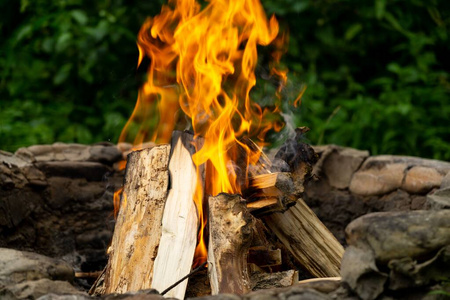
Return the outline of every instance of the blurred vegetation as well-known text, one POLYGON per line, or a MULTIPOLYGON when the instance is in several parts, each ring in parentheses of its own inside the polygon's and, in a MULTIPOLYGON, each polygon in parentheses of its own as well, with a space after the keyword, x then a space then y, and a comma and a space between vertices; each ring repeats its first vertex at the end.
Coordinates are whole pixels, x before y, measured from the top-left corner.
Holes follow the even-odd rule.
MULTIPOLYGON (((450 160, 450 0, 379 0, 367 1, 345 0, 262 0, 268 14, 276 14, 282 25, 290 29, 289 49, 284 62, 290 70, 291 79, 285 97, 291 97, 291 91, 306 83, 307 88, 299 108, 292 108, 290 116, 296 126, 309 126, 312 130, 308 136, 312 144, 333 143, 368 150, 373 154, 385 153, 420 156, 446 160, 450 160)), ((4 0, 0 5, 0 28, 2 35, 0 42, 0 149, 12 151, 21 146, 58 141, 88 143, 106 140, 115 142, 135 103, 139 79, 135 68, 138 54, 135 44, 136 35, 146 16, 158 14, 162 1, 110 0, 89 1, 85 0, 56 0, 51 2, 40 0, 4 0)))

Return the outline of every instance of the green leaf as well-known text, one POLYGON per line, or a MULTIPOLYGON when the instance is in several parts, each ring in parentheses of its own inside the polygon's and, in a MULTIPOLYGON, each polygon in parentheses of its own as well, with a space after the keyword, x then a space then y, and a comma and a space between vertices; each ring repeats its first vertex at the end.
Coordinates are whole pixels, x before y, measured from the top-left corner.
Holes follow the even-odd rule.
POLYGON ((72 33, 68 32, 63 32, 58 38, 56 42, 55 49, 56 52, 59 53, 63 52, 68 48, 72 41, 72 33))
POLYGON ((69 63, 62 66, 54 77, 53 79, 53 83, 56 85, 59 85, 63 83, 68 77, 72 68, 72 64, 70 63, 69 63))
POLYGON ((380 20, 381 19, 383 18, 385 11, 386 4, 386 0, 375 0, 375 14, 376 18, 380 20))
POLYGON ((362 29, 363 28, 361 24, 360 23, 356 23, 349 27, 345 33, 345 40, 349 41, 353 39, 362 29))
POLYGON ((78 10, 72 10, 71 13, 72 17, 81 25, 83 25, 87 24, 88 20, 88 18, 85 12, 81 10, 77 9, 78 10))

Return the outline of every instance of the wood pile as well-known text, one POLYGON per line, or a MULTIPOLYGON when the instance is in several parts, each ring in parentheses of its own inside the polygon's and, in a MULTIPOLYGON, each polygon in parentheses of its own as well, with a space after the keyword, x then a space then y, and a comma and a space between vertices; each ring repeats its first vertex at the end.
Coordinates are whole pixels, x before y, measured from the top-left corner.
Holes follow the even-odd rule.
MULTIPOLYGON (((243 294, 253 290, 274 287, 289 286, 299 281, 299 271, 311 277, 338 277, 343 248, 302 199, 305 183, 311 179, 311 170, 316 158, 313 148, 294 139, 288 141, 279 151, 272 162, 262 153, 257 165, 241 168, 249 179, 242 187, 242 195, 221 194, 205 197, 208 216, 208 255, 207 259, 208 277, 212 294, 225 293, 243 294)), ((195 168, 191 157, 202 145, 202 140, 187 132, 173 132, 171 145, 161 145, 131 153, 128 158, 122 201, 109 254, 109 261, 104 274, 103 293, 119 293, 154 288, 161 292, 191 271, 200 223, 193 197, 196 188, 204 186, 204 168, 195 168)), ((184 299, 189 280, 184 280, 166 293, 168 297, 184 299)), ((247 139, 242 141, 254 150, 258 147, 247 139)), ((299 135, 305 130, 299 129, 299 135)), ((206 291, 197 291, 200 295, 206 291)))

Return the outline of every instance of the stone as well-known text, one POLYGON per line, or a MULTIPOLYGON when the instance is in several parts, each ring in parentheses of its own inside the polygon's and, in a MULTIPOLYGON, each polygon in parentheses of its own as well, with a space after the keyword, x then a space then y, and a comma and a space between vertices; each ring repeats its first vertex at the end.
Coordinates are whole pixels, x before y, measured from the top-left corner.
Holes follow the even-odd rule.
POLYGON ((113 146, 103 146, 98 145, 94 146, 92 146, 89 150, 90 154, 89 161, 94 161, 103 163, 111 165, 112 164, 122 159, 122 153, 117 147, 113 146))
POLYGON ((388 275, 379 271, 376 265, 375 257, 372 251, 368 249, 362 249, 351 246, 345 250, 341 265, 341 272, 342 282, 346 283, 362 300, 371 300, 375 299, 382 294, 386 282, 388 278, 388 275))
POLYGON ((441 187, 441 189, 450 188, 450 170, 444 177, 441 183, 440 189, 441 187))
POLYGON ((444 188, 436 191, 432 194, 427 195, 426 202, 426 207, 433 210, 450 209, 450 187, 446 188, 444 188))
POLYGON ((89 181, 101 181, 107 173, 112 172, 112 169, 100 163, 96 162, 88 162, 54 161, 47 162, 39 162, 35 165, 48 177, 56 177, 79 178, 84 178, 89 181))
POLYGON ((12 168, 12 166, 15 166, 21 168, 30 164, 30 163, 18 157, 13 155, 10 153, 9 153, 4 152, 0 153, 0 164, 2 164, 10 168, 12 168))
POLYGON ((74 277, 74 271, 70 265, 61 260, 51 258, 41 255, 35 253, 4 248, 0 248, 0 287, 13 284, 17 284, 32 280, 48 279, 51 280, 60 280, 72 282, 74 277))
POLYGON ((445 278, 450 278, 450 244, 438 251, 438 253, 433 257, 423 262, 419 263, 415 260, 409 257, 389 261, 388 265, 390 270, 389 289, 393 290, 410 289, 428 285, 432 283, 441 281, 445 278))
POLYGON ((321 161, 323 158, 322 170, 328 179, 331 186, 340 189, 346 189, 349 187, 353 174, 356 172, 363 162, 369 155, 369 151, 362 151, 350 148, 346 148, 337 146, 330 146, 332 151, 326 150, 321 158, 321 161), (326 153, 329 154, 324 157, 326 153))
POLYGON ((402 187, 404 176, 407 170, 417 166, 425 167, 434 169, 441 174, 445 174, 450 171, 450 163, 441 161, 414 157, 385 155, 378 156, 374 156, 366 159, 360 168, 354 175, 350 184, 350 191, 353 193, 366 196, 371 195, 381 195, 402 187))
POLYGON ((393 259, 399 259, 405 257, 410 257, 414 259, 419 259, 441 248, 446 245, 450 244, 450 210, 430 211, 419 210, 408 212, 383 212, 367 214, 351 222, 345 230, 348 244, 363 249, 368 249, 373 251, 377 263, 386 263, 393 259))
POLYGON ((415 194, 424 193, 428 192, 434 188, 438 188, 441 184, 442 180, 444 176, 434 168, 419 166, 415 166, 408 170, 405 177, 404 181, 402 185, 402 189, 406 190, 407 192, 415 194))
POLYGON ((50 293, 57 294, 78 294, 82 295, 87 296, 87 294, 83 292, 78 290, 74 287, 68 282, 64 281, 53 281, 47 278, 43 278, 37 280, 27 281, 20 283, 5 286, 0 288, 0 296, 10 297, 10 299, 35 299, 50 293))
POLYGON ((384 165, 378 168, 361 169, 354 174, 350 184, 349 188, 352 193, 365 196, 376 195, 382 195, 393 191, 401 187, 405 170, 407 165, 403 163, 393 163, 384 165))
POLYGON ((60 295, 52 293, 50 293, 35 299, 38 300, 89 300, 96 299, 87 295, 81 294, 66 294, 60 295))

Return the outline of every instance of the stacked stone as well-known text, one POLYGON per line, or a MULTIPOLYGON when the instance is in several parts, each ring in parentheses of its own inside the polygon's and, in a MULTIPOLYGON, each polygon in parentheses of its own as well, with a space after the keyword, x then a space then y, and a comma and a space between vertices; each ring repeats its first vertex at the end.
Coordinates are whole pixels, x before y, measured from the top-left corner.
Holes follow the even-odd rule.
POLYGON ((432 205, 441 207, 450 205, 450 191, 440 189, 441 185, 450 180, 450 163, 442 161, 413 157, 385 155, 377 156, 369 156, 368 151, 363 151, 331 145, 314 147, 320 158, 314 171, 318 179, 307 187, 305 201, 316 213, 321 220, 332 232, 342 244, 346 244, 344 229, 350 222, 360 216, 373 212, 402 211, 429 209, 432 205))
POLYGON ((63 257, 79 270, 86 271, 100 270, 106 262, 106 249, 110 242, 113 228, 113 192, 122 182, 123 174, 114 169, 114 165, 124 157, 115 145, 104 143, 88 146, 84 145, 56 143, 52 145, 39 145, 18 149, 15 154, 0 151, 0 246, 24 250, 30 250, 53 257, 63 257))

